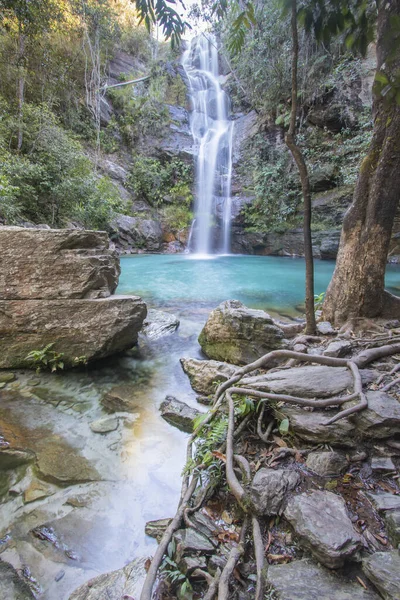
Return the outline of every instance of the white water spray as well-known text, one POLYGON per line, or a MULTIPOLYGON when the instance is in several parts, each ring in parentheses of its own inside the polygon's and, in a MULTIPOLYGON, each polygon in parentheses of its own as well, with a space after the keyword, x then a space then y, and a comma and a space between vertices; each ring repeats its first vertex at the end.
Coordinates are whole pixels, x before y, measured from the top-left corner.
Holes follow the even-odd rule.
POLYGON ((233 121, 229 120, 229 99, 219 82, 218 54, 215 39, 209 35, 202 34, 191 41, 183 56, 182 62, 189 84, 189 91, 193 108, 190 121, 192 134, 198 150, 196 169, 197 188, 192 249, 198 254, 207 255, 214 251, 225 254, 230 253, 231 203, 232 153, 233 133, 233 121), (222 234, 219 240, 213 240, 212 235, 217 219, 217 205, 222 216, 222 234))

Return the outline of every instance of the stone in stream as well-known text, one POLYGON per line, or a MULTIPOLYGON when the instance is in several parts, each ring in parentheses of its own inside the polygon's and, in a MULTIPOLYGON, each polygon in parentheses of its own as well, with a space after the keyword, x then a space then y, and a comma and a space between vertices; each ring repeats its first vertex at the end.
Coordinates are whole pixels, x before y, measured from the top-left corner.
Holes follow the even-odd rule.
POLYGON ((33 480, 28 487, 24 492, 23 498, 24 504, 28 504, 37 500, 47 498, 55 493, 56 489, 44 482, 37 480, 33 480))
POLYGON ((136 559, 129 563, 121 569, 100 575, 91 579, 77 589, 69 596, 69 600, 120 600, 123 598, 137 598, 140 591, 140 582, 143 578, 144 574, 144 559, 136 559))
POLYGON ((146 305, 139 297, 129 296, 114 296, 102 299, 20 300, 0 301, 0 327, 2 334, 0 341, 0 368, 34 367, 39 366, 26 359, 28 353, 33 350, 43 349, 48 344, 54 344, 52 350, 63 354, 62 359, 66 366, 74 366, 76 357, 84 356, 87 361, 103 358, 130 348, 136 343, 139 330, 146 315, 146 305))
POLYGON ((319 452, 312 452, 308 454, 306 462, 306 467, 321 477, 334 477, 339 475, 348 466, 348 462, 344 453, 335 451, 323 451, 319 452))
POLYGON ((27 584, 18 574, 12 565, 0 559, 0 598, 4 600, 35 600, 35 597, 27 584))
POLYGON ((280 514, 284 503, 287 498, 289 492, 293 491, 300 482, 302 478, 293 470, 262 468, 259 469, 254 477, 250 487, 250 496, 256 511, 259 515, 267 516, 280 514))
POLYGON ((224 302, 211 312, 207 321, 199 337, 199 343, 205 355, 211 359, 223 361, 238 365, 250 363, 272 350, 287 347, 283 331, 274 322, 270 315, 261 310, 249 309, 237 300, 229 300, 224 302))
POLYGON ((95 433, 105 434, 114 431, 118 428, 119 420, 114 414, 113 416, 109 416, 101 418, 95 421, 90 424, 90 429, 95 433))
POLYGON ((180 325, 179 319, 173 314, 152 309, 148 309, 147 316, 143 323, 142 333, 149 339, 156 340, 167 335, 174 333, 180 325))
POLYGON ((171 522, 172 522, 172 518, 166 518, 164 519, 160 519, 147 522, 145 526, 145 533, 150 537, 157 539, 159 543, 165 531, 171 522))
POLYGON ((36 452, 37 456, 37 467, 41 475, 46 480, 61 485, 66 485, 101 480, 100 476, 96 469, 91 465, 89 461, 74 448, 61 439, 56 435, 50 435, 41 443, 39 448, 36 452))
POLYGON ((0 383, 2 383, 6 384, 11 382, 15 380, 16 378, 15 373, 9 372, 4 372, 0 373, 0 383))
POLYGON ((120 272, 119 262, 115 252, 110 249, 108 235, 104 232, 81 230, 43 230, 14 227, 1 227, 0 232, 0 300, 52 299, 73 298, 77 299, 104 298, 113 294, 117 286, 120 272))
POLYGON ((363 560, 363 569, 366 575, 369 579, 376 587, 385 600, 400 600, 400 556, 399 551, 395 550, 389 552, 379 552, 375 553, 363 560))
POLYGON ((359 535, 355 530, 347 513, 344 500, 339 496, 327 491, 313 491, 309 493, 303 493, 290 499, 284 513, 285 518, 290 522, 303 545, 311 551, 315 558, 329 568, 334 569, 343 566, 344 562, 353 557, 361 545, 361 540, 359 535))
POLYGON ((129 384, 122 384, 112 388, 112 389, 105 393, 100 401, 105 410, 109 412, 132 412, 138 410, 138 402, 136 398, 136 386, 129 384))
POLYGON ((267 573, 267 581, 275 593, 275 597, 279 600, 379 600, 378 596, 371 590, 366 590, 357 583, 350 582, 345 580, 337 574, 309 560, 303 559, 286 564, 278 565, 269 565, 267 573))
POLYGON ((222 362, 211 360, 202 360, 181 358, 180 360, 183 370, 188 375, 192 387, 196 392, 207 396, 214 393, 218 384, 230 378, 234 374, 237 369, 235 366, 222 362))
POLYGON ((161 416, 169 423, 182 431, 189 433, 193 432, 193 420, 201 413, 198 410, 189 406, 185 403, 176 399, 174 396, 167 396, 160 406, 161 416))

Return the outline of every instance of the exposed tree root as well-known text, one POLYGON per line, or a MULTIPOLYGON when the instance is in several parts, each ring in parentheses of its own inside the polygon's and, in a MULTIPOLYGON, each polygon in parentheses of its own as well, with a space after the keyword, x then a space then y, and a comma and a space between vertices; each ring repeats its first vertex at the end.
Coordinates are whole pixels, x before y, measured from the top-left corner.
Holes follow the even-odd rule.
MULTIPOLYGON (((205 577, 208 583, 208 589, 203 600, 213 600, 218 587, 218 600, 229 600, 229 581, 234 568, 244 551, 245 536, 249 521, 251 519, 257 570, 257 580, 255 600, 262 600, 264 593, 264 550, 260 526, 254 511, 250 496, 247 490, 251 480, 251 470, 248 462, 244 457, 234 453, 234 442, 253 416, 247 415, 235 429, 235 407, 233 395, 241 395, 259 399, 262 403, 267 402, 280 402, 318 409, 340 406, 352 400, 359 399, 357 403, 339 412, 326 422, 327 426, 368 407, 367 398, 363 391, 360 370, 374 361, 400 352, 400 345, 398 335, 390 339, 386 336, 374 341, 378 345, 372 348, 368 347, 351 359, 346 359, 306 354, 289 350, 274 350, 250 364, 238 369, 232 377, 220 385, 215 394, 213 407, 206 417, 189 438, 187 449, 187 460, 193 462, 193 445, 205 425, 209 424, 218 413, 225 400, 228 408, 228 429, 225 444, 220 448, 220 452, 224 451, 226 443, 226 478, 230 490, 245 514, 238 545, 233 547, 222 573, 218 571, 214 577, 205 577), (347 367, 352 374, 354 391, 349 394, 323 399, 311 399, 269 392, 267 382, 244 377, 257 370, 267 370, 269 366, 275 366, 278 360, 294 360, 298 363, 314 363, 334 367, 347 367), (235 471, 235 463, 240 467, 241 482, 235 471), (384 340, 389 343, 380 345, 384 340)), ((189 515, 199 509, 205 501, 211 484, 205 487, 200 493, 195 506, 190 507, 189 503, 201 477, 196 470, 191 480, 189 475, 184 478, 180 503, 175 517, 164 533, 147 574, 140 600, 151 600, 153 587, 161 562, 174 533, 179 527, 183 517, 190 527, 194 526, 189 515)), ((265 432, 261 429, 265 408, 263 403, 257 422, 257 434, 267 444, 275 421, 270 421, 265 432)), ((391 375, 400 370, 400 363, 392 371, 381 376, 377 382, 381 382, 386 375, 391 375)), ((400 382, 399 377, 382 388, 386 391, 400 382)), ((296 449, 281 449, 288 453, 297 453, 296 449)), ((201 469, 205 465, 198 465, 196 469, 201 469)))
POLYGON ((142 590, 140 600, 151 600, 153 587, 156 579, 157 573, 162 561, 164 555, 171 540, 173 534, 179 527, 182 520, 183 514, 197 485, 198 480, 198 476, 193 476, 192 480, 182 500, 175 516, 170 524, 165 531, 163 536, 158 546, 146 576, 142 590))
POLYGON ((386 392, 390 390, 393 387, 400 384, 400 378, 396 378, 396 379, 392 381, 382 388, 382 391, 386 392))
POLYGON ((248 517, 246 516, 243 523, 240 534, 239 543, 238 545, 233 547, 229 555, 228 560, 221 574, 221 575, 218 587, 218 600, 229 600, 230 596, 229 591, 229 581, 232 573, 238 561, 244 552, 245 537, 248 525, 248 517))

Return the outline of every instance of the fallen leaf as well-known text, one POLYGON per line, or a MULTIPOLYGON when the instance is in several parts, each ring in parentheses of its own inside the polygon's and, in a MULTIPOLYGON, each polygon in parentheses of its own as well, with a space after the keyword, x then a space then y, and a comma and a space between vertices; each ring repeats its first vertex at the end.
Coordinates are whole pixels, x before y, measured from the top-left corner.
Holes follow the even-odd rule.
POLYGON ((226 456, 223 454, 217 451, 214 451, 210 454, 216 458, 217 458, 225 463, 226 463, 226 456))
POLYGON ((225 510, 224 510, 221 515, 222 520, 229 525, 231 525, 233 522, 233 517, 225 510))
POLYGON ((364 581, 358 576, 356 576, 356 578, 360 585, 366 590, 367 590, 367 587, 364 581))
POLYGON ((276 436, 273 436, 273 439, 276 444, 280 447, 287 447, 287 444, 283 439, 276 436))
POLYGON ((146 573, 148 571, 151 565, 151 561, 152 562, 150 558, 147 558, 144 564, 144 569, 145 567, 146 573))
POLYGON ((267 554, 267 559, 272 562, 284 563, 289 562, 293 559, 290 555, 280 554, 267 554))

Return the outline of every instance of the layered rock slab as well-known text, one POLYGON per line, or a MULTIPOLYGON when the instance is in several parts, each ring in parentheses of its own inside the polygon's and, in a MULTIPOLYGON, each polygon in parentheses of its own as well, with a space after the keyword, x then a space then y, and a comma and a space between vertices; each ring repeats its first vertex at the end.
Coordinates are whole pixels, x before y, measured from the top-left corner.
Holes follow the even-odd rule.
POLYGON ((50 343, 54 343, 52 350, 63 354, 63 360, 66 366, 74 366, 76 357, 84 356, 88 361, 103 358, 131 347, 136 343, 139 330, 146 315, 146 305, 138 296, 114 296, 109 298, 90 300, 86 299, 76 300, 26 300, 0 301, 0 368, 9 368, 32 367, 32 363, 25 358, 31 350, 41 349, 50 343))
POLYGON ((117 287, 120 270, 118 258, 115 252, 110 249, 108 237, 105 232, 74 230, 42 230, 13 227, 2 227, 0 231, 0 300, 79 298, 103 298, 112 295, 117 287))

